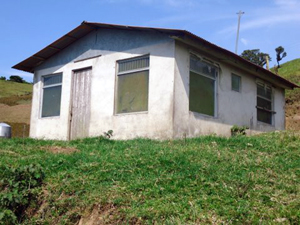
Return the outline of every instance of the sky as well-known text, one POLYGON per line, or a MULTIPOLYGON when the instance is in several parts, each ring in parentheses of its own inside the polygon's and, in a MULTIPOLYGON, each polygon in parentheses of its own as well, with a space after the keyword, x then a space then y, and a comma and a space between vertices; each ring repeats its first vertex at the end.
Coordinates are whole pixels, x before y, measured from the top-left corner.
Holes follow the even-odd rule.
POLYGON ((238 54, 247 49, 258 49, 270 55, 272 59, 270 66, 276 65, 276 55, 275 48, 281 45, 285 48, 287 55, 281 62, 289 61, 300 57, 300 0, 0 0, 0 24, 1 28, 0 35, 1 39, 0 46, 0 76, 18 75, 30 82, 34 78, 32 74, 16 70, 11 67, 37 52, 76 27, 83 21, 128 25, 183 29, 191 32, 221 47, 234 51, 235 47, 238 17, 236 13, 240 10, 245 12, 241 19, 238 54))

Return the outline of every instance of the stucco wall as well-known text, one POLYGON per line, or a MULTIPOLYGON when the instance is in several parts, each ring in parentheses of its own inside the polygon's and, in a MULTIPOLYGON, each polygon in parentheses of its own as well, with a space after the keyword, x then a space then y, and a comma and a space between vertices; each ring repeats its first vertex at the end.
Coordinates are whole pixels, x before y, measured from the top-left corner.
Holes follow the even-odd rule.
POLYGON ((90 136, 98 136, 109 130, 113 130, 115 138, 122 139, 139 137, 156 138, 172 138, 173 132, 172 127, 174 69, 174 55, 175 49, 174 40, 165 35, 147 32, 125 31, 109 29, 99 29, 86 36, 51 58, 35 69, 34 88, 31 121, 31 125, 30 136, 35 138, 58 139, 67 140, 69 131, 69 116, 72 71, 81 68, 92 66, 91 105, 91 122, 89 130, 90 136), (149 92, 148 109, 148 113, 136 113, 120 115, 114 115, 114 102, 116 70, 116 61, 145 54, 150 54, 149 92), (43 118, 40 117, 42 84, 42 76, 59 72, 63 72, 63 77, 61 105, 61 113, 59 117, 43 118), (74 63, 74 60, 95 56, 101 54, 101 57, 99 57, 74 63))
MULTIPOLYGON (((217 81, 217 113, 215 118, 189 111, 189 69, 190 47, 173 40, 166 35, 149 32, 126 31, 111 29, 99 29, 82 38, 58 54, 54 56, 35 69, 33 101, 32 108, 30 136, 35 138, 58 139, 67 140, 69 133, 71 84, 73 71, 81 68, 92 67, 91 102, 91 114, 89 130, 89 136, 95 136, 102 135, 104 131, 113 130, 115 139, 127 139, 141 137, 165 139, 197 136, 207 134, 216 134, 226 136, 230 136, 230 128, 234 125, 251 127, 250 133, 255 133, 263 131, 282 130, 285 124, 284 107, 284 90, 280 88, 274 88, 274 109, 276 113, 274 117, 274 125, 268 125, 257 121, 256 110, 256 78, 252 75, 215 59, 210 59, 220 65, 220 71, 217 81), (149 92, 148 107, 148 112, 114 115, 116 76, 116 61, 146 54, 150 54, 149 92), (42 76, 63 72, 62 96, 61 113, 59 117, 41 118, 40 115, 42 98, 42 76), (241 93, 235 92, 231 90, 231 72, 242 77, 241 93), (74 63, 74 61, 98 55, 102 56, 74 63)), ((204 53, 198 54, 207 57, 204 53)), ((197 49, 192 51, 197 53, 197 49)))
MULTIPOLYGON (((217 93, 216 102, 217 112, 215 117, 206 116, 198 113, 189 111, 189 66, 190 48, 180 42, 176 42, 175 53, 175 90, 174 117, 174 137, 180 138, 185 136, 192 137, 207 134, 215 134, 225 136, 230 136, 230 128, 234 125, 251 127, 249 133, 255 133, 263 131, 281 130, 284 129, 284 90, 280 88, 273 88, 274 94, 274 109, 276 113, 274 116, 274 125, 268 125, 257 121, 256 110, 256 78, 252 75, 223 63, 216 60, 212 60, 220 65, 219 75, 217 79, 217 93), (236 92, 231 90, 231 72, 241 76, 241 92, 236 92)), ((200 53, 199 56, 207 57, 204 53, 200 53)), ((192 51, 197 53, 197 50, 193 49, 192 51)))

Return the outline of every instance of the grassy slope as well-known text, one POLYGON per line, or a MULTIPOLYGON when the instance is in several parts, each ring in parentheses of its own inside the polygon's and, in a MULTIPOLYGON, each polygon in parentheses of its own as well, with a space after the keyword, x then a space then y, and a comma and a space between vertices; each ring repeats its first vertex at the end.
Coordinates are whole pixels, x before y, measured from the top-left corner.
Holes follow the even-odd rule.
POLYGON ((0 80, 0 122, 5 122, 12 126, 12 135, 15 137, 21 137, 29 135, 29 124, 31 108, 32 90, 32 84, 26 84, 13 82, 5 81, 0 80))
POLYGON ((44 141, 25 139, 0 140, 0 165, 11 165, 15 167, 36 163, 41 164, 46 173, 46 177, 42 199, 42 207, 31 218, 30 225, 35 219, 41 224, 48 222, 52 224, 75 224, 82 217, 88 216, 91 211, 98 211, 97 215, 105 219, 108 224, 115 223, 151 223, 165 224, 210 223, 218 224, 223 223, 254 224, 283 222, 287 224, 300 224, 300 174, 299 170, 300 160, 299 154, 300 144, 300 137, 290 133, 280 133, 276 132, 253 137, 222 138, 211 136, 192 139, 161 142, 141 139, 125 141, 104 140, 100 138, 92 138, 70 142, 44 141), (78 148, 78 151, 71 154, 54 154, 47 150, 53 146, 78 148))
MULTIPOLYGON (((287 90, 286 93, 286 125, 287 129, 294 130, 300 130, 300 88, 293 90, 287 90)), ((296 59, 283 64, 282 64, 278 71, 279 75, 299 85, 300 85, 300 59, 296 59)))
POLYGON ((0 98, 5 97, 7 97, 17 95, 22 95, 30 93, 32 93, 32 84, 26 84, 13 82, 5 81, 0 80, 0 98))
MULTIPOLYGON (((278 72, 279 74, 279 75, 299 85, 300 85, 300 58, 288 62, 281 65, 281 69, 280 67, 278 72)), ((300 99, 300 89, 297 89, 293 91, 287 91, 287 99, 291 101, 299 101, 300 99)))

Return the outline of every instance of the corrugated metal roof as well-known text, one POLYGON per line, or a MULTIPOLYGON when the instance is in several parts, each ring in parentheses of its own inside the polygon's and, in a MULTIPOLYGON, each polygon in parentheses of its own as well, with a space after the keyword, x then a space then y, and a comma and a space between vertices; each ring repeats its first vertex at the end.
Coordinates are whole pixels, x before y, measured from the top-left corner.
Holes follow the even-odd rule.
POLYGON ((252 67, 256 68, 256 71, 260 71, 269 76, 271 76, 270 78, 277 80, 281 82, 286 86, 292 88, 298 88, 299 86, 279 76, 264 68, 252 63, 245 59, 230 51, 220 47, 188 31, 184 30, 177 29, 155 28, 148 27, 130 26, 110 24, 90 22, 83 21, 80 25, 68 33, 33 55, 19 63, 13 66, 12 68, 29 72, 34 72, 34 68, 43 63, 43 62, 64 49, 76 41, 89 33, 94 30, 98 28, 114 29, 131 30, 135 30, 155 32, 164 33, 173 36, 187 36, 203 44, 203 43, 213 49, 231 57, 238 61, 245 63, 252 67))

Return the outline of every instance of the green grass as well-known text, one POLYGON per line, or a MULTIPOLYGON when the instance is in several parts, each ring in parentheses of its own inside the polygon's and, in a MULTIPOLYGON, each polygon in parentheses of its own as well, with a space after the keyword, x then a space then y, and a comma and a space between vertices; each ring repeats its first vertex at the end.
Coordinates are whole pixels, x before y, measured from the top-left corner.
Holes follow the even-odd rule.
POLYGON ((300 57, 299 59, 295 59, 285 63, 281 65, 278 72, 280 73, 278 74, 289 80, 297 84, 300 84, 300 57))
MULTIPOLYGON (((285 63, 281 65, 281 66, 278 71, 278 74, 283 77, 294 83, 298 85, 300 85, 300 57, 299 59, 295 59, 285 63)), ((293 90, 287 90, 286 95, 287 100, 292 102, 299 101, 300 97, 300 88, 293 90)), ((273 68, 270 70, 274 72, 274 68, 273 68)))
POLYGON ((29 224, 34 224, 35 220, 42 224, 75 224, 81 216, 86 216, 96 205, 107 206, 113 206, 113 211, 108 219, 108 223, 131 223, 140 222, 144 224, 192 224, 196 223, 263 224, 277 223, 282 220, 286 224, 300 224, 300 137, 292 133, 280 132, 251 137, 245 137, 225 138, 209 136, 192 139, 169 141, 157 141, 141 139, 125 141, 117 141, 98 138, 92 138, 68 142, 25 139, 0 140, 0 165, 9 165, 15 167, 36 163, 40 164, 44 169, 46 176, 41 200, 43 209, 31 216, 29 224), (70 154, 56 154, 44 150, 52 146, 71 147, 79 150, 70 154))
POLYGON ((22 95, 32 93, 32 84, 19 83, 7 81, 0 80, 0 98, 5 97, 13 96, 18 95, 22 95))

